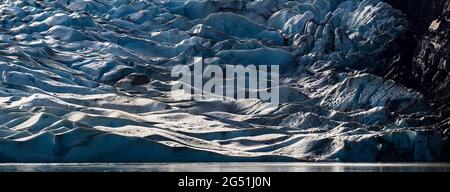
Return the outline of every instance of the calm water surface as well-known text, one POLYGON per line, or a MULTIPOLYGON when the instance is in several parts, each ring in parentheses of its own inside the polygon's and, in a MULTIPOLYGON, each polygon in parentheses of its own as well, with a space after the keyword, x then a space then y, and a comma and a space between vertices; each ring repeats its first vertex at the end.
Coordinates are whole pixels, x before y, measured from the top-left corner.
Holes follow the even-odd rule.
POLYGON ((0 172, 27 172, 31 171, 48 172, 133 172, 220 172, 450 172, 450 163, 80 163, 71 163, 67 164, 63 163, 24 163, 26 164, 18 163, 0 163, 0 172))

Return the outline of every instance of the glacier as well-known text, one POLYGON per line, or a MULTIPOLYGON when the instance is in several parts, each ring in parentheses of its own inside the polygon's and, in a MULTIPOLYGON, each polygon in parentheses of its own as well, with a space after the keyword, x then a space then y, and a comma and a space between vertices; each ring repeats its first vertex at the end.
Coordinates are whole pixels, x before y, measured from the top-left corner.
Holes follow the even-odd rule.
POLYGON ((154 0, 0 0, 0 162, 178 162, 269 161, 351 161, 366 162, 389 161, 441 161, 445 156, 442 133, 429 127, 433 125, 432 106, 422 93, 375 74, 383 66, 378 57, 394 40, 407 32, 411 24, 403 13, 380 0, 154 0), (192 101, 181 95, 175 98, 168 93, 175 80, 170 77, 170 69, 178 64, 188 65, 196 57, 203 57, 207 65, 281 65, 280 106, 274 107, 257 100, 218 100, 192 101))

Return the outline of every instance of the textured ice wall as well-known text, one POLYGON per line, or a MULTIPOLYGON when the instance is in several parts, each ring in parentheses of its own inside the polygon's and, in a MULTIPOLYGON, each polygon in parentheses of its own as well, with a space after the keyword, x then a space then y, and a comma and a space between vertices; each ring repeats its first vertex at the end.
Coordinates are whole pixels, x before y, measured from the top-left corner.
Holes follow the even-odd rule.
POLYGON ((401 12, 378 0, 313 0, 266 0, 248 1, 244 0, 156 1, 122 0, 47 0, 41 1, 0 1, 0 162, 83 162, 140 161, 425 161, 438 161, 443 156, 441 135, 437 131, 425 129, 430 123, 431 114, 428 103, 421 94, 372 74, 381 67, 377 59, 388 44, 407 31, 409 24, 401 12), (223 101, 219 100, 197 101, 184 100, 182 96, 175 98, 167 96, 172 80, 169 75, 172 65, 189 63, 196 56, 203 56, 207 65, 235 64, 282 65, 281 104, 275 108, 256 100, 223 101))

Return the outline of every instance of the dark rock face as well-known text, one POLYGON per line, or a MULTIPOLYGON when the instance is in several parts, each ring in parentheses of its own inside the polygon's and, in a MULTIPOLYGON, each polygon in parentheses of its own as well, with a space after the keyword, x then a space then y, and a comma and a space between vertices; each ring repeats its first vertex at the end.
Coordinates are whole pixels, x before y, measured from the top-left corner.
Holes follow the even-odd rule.
POLYGON ((387 3, 404 12, 411 23, 411 30, 401 38, 397 39, 384 55, 386 60, 387 68, 380 74, 421 92, 433 103, 436 114, 436 124, 431 128, 440 129, 445 136, 447 141, 447 152, 450 148, 448 143, 450 122, 450 40, 450 0, 410 0, 406 1, 402 0, 386 0, 387 3))
MULTIPOLYGON (((450 1, 446 1, 445 7, 442 14, 432 21, 427 32, 425 32, 419 42, 419 46, 413 59, 413 66, 414 64, 413 72, 414 78, 418 80, 422 86, 423 91, 439 105, 439 110, 449 111, 445 108, 449 108, 450 94, 450 44, 449 40, 450 36, 450 1)), ((448 117, 449 113, 445 115, 448 117)))
MULTIPOLYGON (((394 56, 388 64, 392 67, 384 71, 384 75, 389 78, 402 82, 406 86, 413 88, 425 94, 432 102, 436 104, 435 108, 440 112, 449 111, 445 108, 450 108, 449 104, 450 96, 450 68, 447 62, 450 56, 449 47, 450 27, 449 29, 450 15, 450 0, 444 0, 423 1, 419 0, 404 1, 397 0, 385 0, 396 8, 403 11, 407 16, 411 23, 411 31, 397 40, 397 44, 393 45, 391 49, 397 49, 399 54, 394 56)), ((450 113, 443 113, 442 118, 448 118, 450 113)))

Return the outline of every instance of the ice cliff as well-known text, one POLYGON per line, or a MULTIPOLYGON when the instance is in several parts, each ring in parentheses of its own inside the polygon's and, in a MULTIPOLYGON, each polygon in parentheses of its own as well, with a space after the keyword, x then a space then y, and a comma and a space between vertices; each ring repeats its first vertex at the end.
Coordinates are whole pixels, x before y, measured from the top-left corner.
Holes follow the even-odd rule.
MULTIPOLYGON (((423 77, 418 79, 400 73, 403 66, 410 63, 399 64, 398 54, 408 54, 407 43, 415 26, 411 14, 393 1, 368 0, 154 0, 1 0, 0 6, 0 162, 128 162, 221 161, 441 161, 448 157, 445 147, 449 126, 437 114, 436 101, 429 96, 443 95, 438 106, 448 105, 448 89, 441 88, 433 93, 410 85, 427 85, 430 74, 425 70, 413 71, 423 77), (205 58, 205 65, 243 64, 280 65, 282 70, 280 90, 281 104, 277 107, 269 106, 258 100, 223 101, 219 100, 194 101, 168 95, 174 79, 170 77, 170 69, 176 64, 188 64, 197 56, 205 58)), ((429 57, 429 49, 424 49, 410 60, 432 62, 440 76, 432 81, 448 82, 448 67, 445 58, 437 61, 429 57)), ((433 48, 442 47, 441 42, 448 48, 448 36, 436 37, 428 34, 419 42, 433 48)), ((431 24, 432 34, 448 30, 448 14, 437 21, 425 21, 419 25, 431 24)), ((449 55, 445 48, 441 53, 449 55)))

